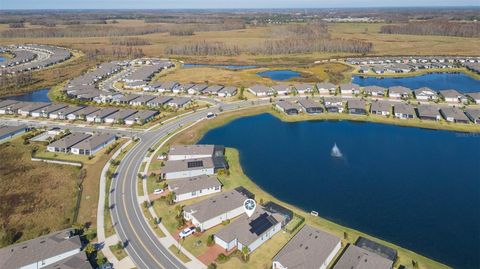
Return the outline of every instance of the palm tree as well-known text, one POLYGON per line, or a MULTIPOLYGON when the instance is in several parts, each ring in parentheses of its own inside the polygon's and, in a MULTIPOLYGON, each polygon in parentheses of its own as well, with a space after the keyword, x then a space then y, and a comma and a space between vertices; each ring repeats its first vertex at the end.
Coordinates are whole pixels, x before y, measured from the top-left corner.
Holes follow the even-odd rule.
POLYGON ((247 261, 248 255, 250 251, 248 247, 249 246, 243 246, 242 248, 242 252, 244 260, 245 261, 247 261))

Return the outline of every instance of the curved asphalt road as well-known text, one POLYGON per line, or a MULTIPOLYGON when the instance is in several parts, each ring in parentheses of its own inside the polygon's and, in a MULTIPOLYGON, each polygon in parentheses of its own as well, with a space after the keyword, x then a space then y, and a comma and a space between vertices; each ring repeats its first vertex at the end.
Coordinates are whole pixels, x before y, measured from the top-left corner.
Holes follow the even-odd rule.
POLYGON ((154 146, 160 139, 181 127, 205 117, 208 112, 219 113, 219 105, 225 111, 262 104, 268 103, 268 101, 259 101, 255 102, 245 101, 229 104, 218 104, 217 106, 204 110, 192 113, 166 123, 156 130, 152 130, 138 135, 140 142, 129 151, 121 162, 117 171, 118 175, 115 180, 111 190, 110 201, 111 214, 117 234, 122 242, 126 243, 126 250, 132 260, 138 268, 156 268, 175 269, 186 268, 182 263, 177 260, 159 241, 147 222, 145 221, 141 207, 137 199, 137 176, 142 162, 149 148, 154 146))

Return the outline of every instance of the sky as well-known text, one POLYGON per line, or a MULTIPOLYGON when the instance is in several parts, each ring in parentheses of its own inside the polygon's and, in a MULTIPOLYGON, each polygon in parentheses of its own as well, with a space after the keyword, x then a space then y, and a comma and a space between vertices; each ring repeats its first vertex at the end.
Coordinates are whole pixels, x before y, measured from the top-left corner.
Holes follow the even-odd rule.
POLYGON ((0 0, 0 10, 13 9, 215 9, 244 8, 325 8, 372 7, 404 7, 427 6, 480 6, 480 0, 379 0, 279 0, 175 0, 21 0, 17 1, 13 0, 0 0))

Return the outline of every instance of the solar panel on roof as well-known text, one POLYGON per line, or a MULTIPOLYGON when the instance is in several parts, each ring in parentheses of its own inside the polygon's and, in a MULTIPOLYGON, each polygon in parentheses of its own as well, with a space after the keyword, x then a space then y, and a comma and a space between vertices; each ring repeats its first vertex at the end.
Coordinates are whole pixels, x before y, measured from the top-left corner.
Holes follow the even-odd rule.
POLYGON ((203 161, 192 161, 187 163, 188 168, 204 167, 203 166, 203 161))
POLYGON ((256 235, 260 235, 262 234, 275 224, 277 221, 272 217, 266 213, 264 213, 250 223, 251 227, 249 231, 256 234, 256 235))

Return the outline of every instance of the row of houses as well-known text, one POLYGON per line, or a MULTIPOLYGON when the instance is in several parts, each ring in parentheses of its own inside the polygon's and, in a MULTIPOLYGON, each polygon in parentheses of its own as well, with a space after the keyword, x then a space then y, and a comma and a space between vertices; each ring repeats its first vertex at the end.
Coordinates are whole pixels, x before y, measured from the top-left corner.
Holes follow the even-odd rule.
POLYGON ((155 108, 167 107, 171 107, 177 109, 182 108, 186 106, 192 102, 192 99, 188 97, 174 96, 164 96, 145 94, 142 95, 138 94, 127 94, 115 100, 116 103, 121 104, 135 106, 145 106, 155 108))
POLYGON ((459 63, 463 64, 470 63, 476 63, 480 62, 480 57, 458 56, 412 56, 406 57, 400 56, 398 57, 379 57, 349 58, 345 59, 346 63, 354 65, 369 65, 392 64, 411 64, 442 63, 459 63))
POLYGON ((144 87, 143 88, 144 91, 152 92, 167 93, 179 94, 200 95, 211 95, 221 97, 230 97, 236 95, 238 90, 236 87, 230 86, 218 85, 196 84, 191 83, 181 84, 177 82, 173 81, 168 81, 162 82, 158 81, 160 82, 155 82, 144 87))
POLYGON ((23 242, 9 246, 0 249, 0 268, 5 269, 12 269, 23 268, 28 269, 32 268, 59 269, 57 268, 68 269, 89 269, 93 268, 89 262, 83 247, 82 241, 79 235, 74 235, 73 229, 66 229, 23 242))
POLYGON ((47 146, 47 151, 51 152, 64 153, 71 153, 77 155, 84 155, 91 156, 112 143, 117 139, 115 135, 103 133, 96 134, 82 133, 74 132, 76 133, 71 133, 63 137, 58 140, 51 143, 47 146))
POLYGON ((124 124, 128 125, 139 124, 141 125, 154 119, 159 113, 157 110, 141 110, 127 109, 108 107, 103 108, 90 106, 81 106, 62 104, 55 104, 43 102, 26 102, 6 99, 8 100, 0 100, 0 115, 20 115, 25 117, 42 118, 46 118, 54 120, 81 120, 93 123, 124 124))
POLYGON ((449 103, 467 103, 469 101, 480 104, 480 92, 475 92, 464 94, 459 93, 458 91, 453 89, 436 91, 427 87, 424 87, 413 90, 409 88, 401 86, 394 86, 387 88, 379 86, 368 86, 362 87, 357 84, 349 83, 337 85, 330 83, 319 83, 315 84, 301 83, 292 85, 284 84, 275 85, 270 87, 269 86, 257 84, 246 89, 256 96, 268 96, 279 95, 300 94, 300 95, 317 92, 321 95, 335 95, 339 94, 347 96, 357 96, 361 95, 369 97, 388 97, 396 99, 415 99, 421 101, 438 101, 441 99, 449 103))
POLYGON ((326 97, 320 102, 316 101, 310 98, 302 98, 294 101, 284 100, 280 100, 275 103, 275 108, 289 115, 295 115, 302 112, 310 114, 315 114, 327 112, 330 113, 341 113, 346 112, 353 115, 366 115, 369 113, 375 115, 388 116, 392 116, 399 119, 409 119, 418 118, 424 120, 432 120, 437 121, 443 119, 449 122, 469 124, 468 123, 472 122, 476 124, 480 124, 480 109, 468 108, 464 110, 457 107, 449 106, 441 106, 430 104, 423 104, 416 106, 406 103, 392 102, 380 100, 373 101, 370 103, 364 100, 356 98, 351 98, 343 99, 339 97, 326 97))
POLYGON ((44 68, 67 60, 72 57, 72 53, 68 49, 60 47, 49 45, 28 44, 24 45, 12 46, 2 49, 5 51, 11 52, 15 57, 1 64, 0 74, 12 74, 44 68), (49 57, 38 57, 39 52, 45 54, 49 57))

